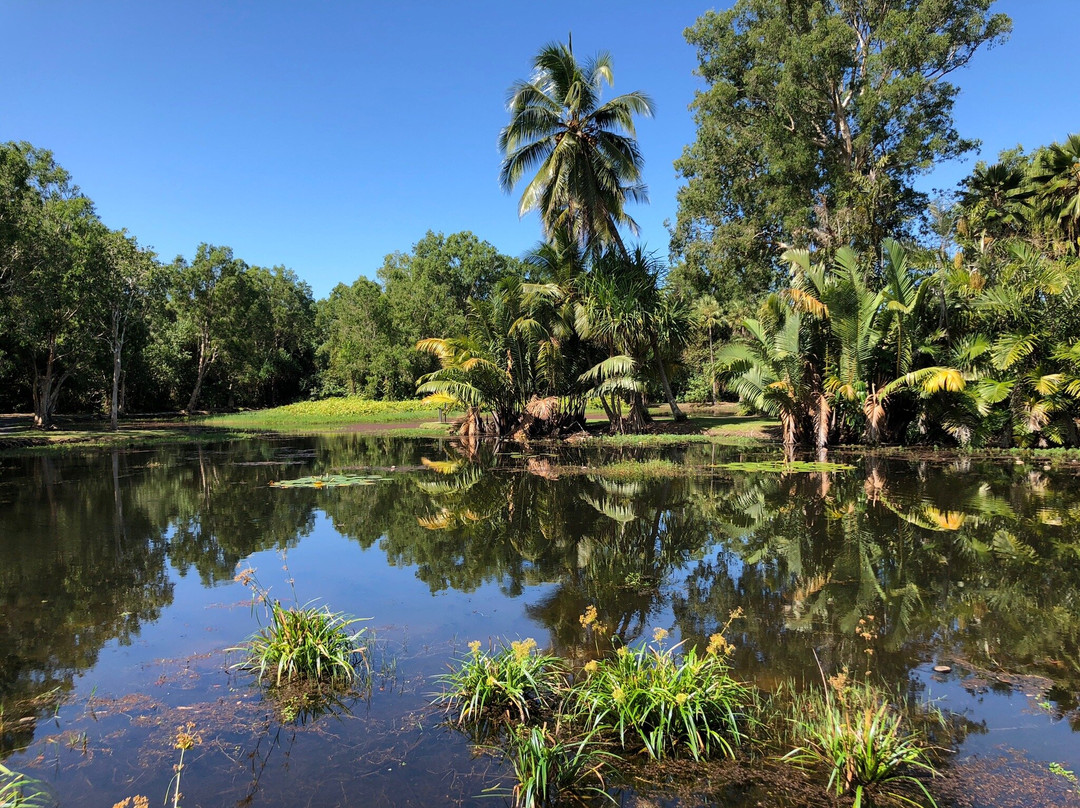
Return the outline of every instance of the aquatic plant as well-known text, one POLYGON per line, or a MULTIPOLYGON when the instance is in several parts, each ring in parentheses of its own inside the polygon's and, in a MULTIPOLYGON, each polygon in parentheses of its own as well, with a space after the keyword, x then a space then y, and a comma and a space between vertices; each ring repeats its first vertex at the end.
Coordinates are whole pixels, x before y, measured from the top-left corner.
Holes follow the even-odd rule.
POLYGON ((10 769, 0 763, 0 808, 35 808, 52 804, 52 801, 40 782, 21 773, 10 769))
POLYGON ((786 474, 791 473, 836 472, 853 470, 855 467, 849 464, 821 461, 805 461, 761 460, 759 461, 736 461, 718 464, 711 467, 719 470, 786 474))
POLYGON ((237 667, 256 671, 260 682, 272 674, 277 685, 296 680, 328 681, 348 685, 358 677, 358 668, 366 660, 366 647, 361 641, 367 630, 352 631, 352 627, 362 621, 357 618, 349 618, 339 612, 332 612, 326 607, 317 608, 309 605, 286 608, 276 601, 270 606, 270 624, 251 636, 244 647, 248 658, 237 667))
POLYGON ((621 646, 613 657, 588 663, 584 671, 588 677, 575 688, 572 698, 576 707, 595 729, 616 734, 623 749, 641 743, 649 756, 658 760, 669 754, 687 750, 696 761, 708 757, 717 751, 730 757, 743 738, 740 726, 752 696, 749 689, 731 677, 729 661, 731 647, 720 632, 714 635, 706 651, 702 655, 693 647, 680 654, 681 644, 665 647, 666 629, 657 629, 653 643, 635 647, 621 646))
MULTIPOLYGON (((184 758, 187 751, 202 743, 202 736, 196 731, 194 722, 190 722, 178 728, 174 744, 174 748, 180 751, 180 755, 173 779, 169 784, 173 792, 172 803, 173 808, 179 808, 181 795, 181 779, 184 766, 184 758)), ((139 798, 135 797, 136 805, 139 798)), ((168 804, 168 794, 165 802, 168 804)))
POLYGON ((309 603, 286 608, 277 600, 270 601, 269 591, 260 585, 252 568, 237 573, 236 580, 252 588, 254 605, 268 603, 268 624, 250 637, 244 645, 229 650, 242 652, 246 658, 234 667, 256 672, 260 682, 272 675, 276 686, 294 682, 328 682, 334 685, 350 685, 359 677, 358 668, 368 664, 370 644, 364 641, 366 629, 352 630, 362 620, 331 611, 326 606, 316 607, 309 603))
POLYGON ((530 638, 514 642, 495 651, 482 651, 480 640, 469 643, 469 653, 456 668, 437 678, 444 688, 435 701, 445 705, 448 712, 457 709, 457 724, 478 720, 486 713, 515 711, 520 721, 525 722, 539 709, 552 707, 566 682, 566 665, 562 659, 552 655, 537 653, 535 640, 530 638))
POLYGON ((358 475, 326 474, 317 476, 309 476, 290 480, 272 481, 268 485, 277 488, 331 488, 373 485, 385 478, 377 475, 358 475))
MULTIPOLYGON (((508 755, 517 781, 510 794, 515 808, 538 808, 558 803, 568 797, 583 798, 591 796, 605 797, 614 802, 605 789, 604 772, 614 755, 598 747, 593 741, 593 733, 574 740, 562 740, 546 726, 516 729, 510 734, 508 755)), ((497 787, 486 791, 493 794, 505 793, 504 789, 497 787)))
POLYGON ((928 755, 929 748, 918 734, 907 727, 904 715, 894 707, 886 694, 867 680, 859 684, 849 683, 846 672, 830 678, 826 689, 794 698, 792 723, 795 735, 802 743, 783 757, 802 767, 824 766, 829 769, 828 787, 838 795, 850 795, 856 808, 882 800, 916 806, 928 805, 936 808, 936 803, 917 774, 937 775, 928 755), (912 786, 926 799, 921 802, 912 797, 912 786))

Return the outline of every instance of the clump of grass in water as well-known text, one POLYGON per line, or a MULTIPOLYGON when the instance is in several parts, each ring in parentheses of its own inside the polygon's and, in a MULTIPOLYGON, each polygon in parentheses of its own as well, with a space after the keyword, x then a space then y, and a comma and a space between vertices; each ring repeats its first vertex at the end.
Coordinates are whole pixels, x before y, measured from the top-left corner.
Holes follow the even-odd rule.
MULTIPOLYGON (((617 734, 623 749, 640 743, 650 757, 657 760, 685 749, 697 761, 719 752, 730 757, 743 738, 740 725, 752 695, 749 689, 731 677, 729 659, 733 649, 721 632, 714 634, 704 655, 692 648, 681 654, 677 653, 682 643, 668 648, 664 644, 669 632, 657 628, 652 644, 636 647, 621 646, 613 658, 592 661, 585 666, 587 677, 573 692, 575 707, 586 716, 594 729, 617 734)), ((742 613, 737 610, 731 616, 725 629, 742 613)))
POLYGON ((366 629, 353 630, 359 619, 332 612, 326 607, 314 607, 310 603, 286 608, 278 601, 269 602, 268 591, 258 583, 253 568, 239 572, 235 579, 251 588, 254 596, 253 606, 268 603, 269 624, 257 632, 242 646, 229 650, 242 651, 246 658, 235 667, 256 672, 260 682, 272 677, 276 686, 299 682, 350 686, 361 676, 359 670, 368 664, 368 644, 364 642, 366 629))
MULTIPOLYGON (((558 729, 551 733, 545 725, 541 727, 515 728, 509 739, 509 756, 517 783, 510 792, 515 808, 534 808, 556 804, 570 796, 580 802, 589 797, 604 797, 614 802, 605 789, 604 772, 615 755, 594 746, 592 734, 574 740, 561 740, 558 729)), ((506 793, 505 789, 496 786, 485 793, 496 795, 506 793)))
POLYGON ((801 745, 785 755, 785 759, 804 767, 824 766, 830 771, 828 785, 838 796, 851 795, 854 808, 874 804, 878 799, 913 806, 928 805, 936 808, 936 803, 917 774, 937 775, 928 755, 930 750, 915 732, 907 728, 903 714, 893 706, 887 695, 867 680, 859 684, 850 683, 846 672, 830 678, 824 690, 796 697, 792 706, 795 717, 791 719, 795 736, 801 739, 801 745), (917 802, 903 786, 916 787, 926 803, 917 802))
POLYGON ((448 712, 457 709, 457 724, 480 720, 486 714, 516 712, 518 720, 525 722, 539 709, 552 708, 566 681, 566 666, 562 659, 552 655, 537 653, 535 640, 530 638, 512 643, 496 651, 482 651, 480 640, 469 643, 469 655, 463 659, 458 667, 436 679, 443 685, 443 691, 436 699, 436 703, 444 704, 448 712))
POLYGON ((52 800, 40 782, 21 773, 10 769, 0 763, 0 808, 36 808, 53 804, 52 800))

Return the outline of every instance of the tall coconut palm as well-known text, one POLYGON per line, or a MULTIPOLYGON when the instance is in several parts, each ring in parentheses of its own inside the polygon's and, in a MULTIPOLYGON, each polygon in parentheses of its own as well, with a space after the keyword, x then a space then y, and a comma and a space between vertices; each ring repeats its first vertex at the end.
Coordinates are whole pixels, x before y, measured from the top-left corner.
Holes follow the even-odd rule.
POLYGON ((611 55, 603 52, 580 64, 573 54, 572 44, 549 43, 535 56, 533 79, 514 83, 508 98, 511 121, 499 134, 499 149, 504 153, 499 182, 508 193, 527 173, 536 172, 525 188, 518 207, 521 215, 538 210, 546 237, 563 227, 583 246, 616 243, 625 254, 618 228, 623 225, 636 233, 636 224, 625 212, 626 201, 647 201, 642 175, 643 160, 635 139, 634 116, 653 114, 652 100, 640 92, 631 92, 601 103, 602 84, 613 84, 611 55))

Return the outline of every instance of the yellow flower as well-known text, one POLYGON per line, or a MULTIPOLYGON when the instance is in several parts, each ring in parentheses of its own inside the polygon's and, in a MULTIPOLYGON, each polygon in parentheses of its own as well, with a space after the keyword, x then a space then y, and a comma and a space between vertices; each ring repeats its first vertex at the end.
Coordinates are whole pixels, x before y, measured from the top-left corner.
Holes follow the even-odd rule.
POLYGON ((184 751, 189 750, 202 742, 201 736, 195 732, 195 724, 189 721, 187 724, 178 728, 174 747, 184 751))
POLYGON ((532 638, 527 638, 526 640, 520 641, 515 641, 510 644, 515 657, 520 662, 530 655, 533 649, 537 647, 536 641, 532 638))
POLYGON ((706 650, 708 654, 729 654, 734 651, 734 647, 726 639, 722 633, 716 633, 710 636, 709 643, 706 650))
POLYGON ((675 700, 680 707, 684 705, 688 698, 688 694, 684 693, 678 693, 675 698, 675 700))
POLYGON ((496 686, 498 684, 496 679, 492 676, 489 675, 486 681, 487 686, 492 687, 496 686))
POLYGON ((584 667, 584 671, 589 674, 595 673, 599 667, 599 663, 595 660, 590 660, 584 667))
POLYGON ((733 621, 740 618, 744 616, 744 611, 741 606, 729 612, 729 621, 733 621))
POLYGON ((620 687, 616 686, 612 691, 612 697, 615 702, 620 703, 622 702, 625 696, 624 692, 620 687))
POLYGON ((655 642, 659 643, 666 639, 669 635, 668 629, 660 628, 655 628, 653 634, 653 638, 655 642))
POLYGON ((478 640, 474 640, 467 645, 473 655, 479 654, 479 650, 481 646, 481 642, 478 640))
POLYGON ((629 649, 625 646, 620 646, 616 652, 619 657, 625 657, 629 653, 629 649))
POLYGON ((579 621, 582 627, 587 628, 597 621, 597 610, 595 605, 589 605, 583 614, 579 616, 579 621))

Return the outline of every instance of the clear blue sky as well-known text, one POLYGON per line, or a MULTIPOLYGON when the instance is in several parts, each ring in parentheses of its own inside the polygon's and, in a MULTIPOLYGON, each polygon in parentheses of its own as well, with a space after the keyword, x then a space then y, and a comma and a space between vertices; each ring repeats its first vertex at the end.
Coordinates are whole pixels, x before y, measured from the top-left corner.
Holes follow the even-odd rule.
MULTIPOLYGON (((681 0, 625 0, 621 2, 243 2, 40 2, 0 0, 0 77, 0 140, 23 140, 53 150, 112 228, 125 227, 168 261, 177 254, 191 256, 200 241, 229 245, 250 264, 290 266, 323 297, 334 284, 373 275, 387 252, 406 251, 427 231, 471 230, 508 254, 520 254, 540 238, 535 215, 518 221, 516 198, 498 189, 497 131, 506 123, 505 95, 512 81, 528 76, 531 58, 540 46, 573 31, 575 52, 583 56, 604 48, 614 55, 616 92, 641 89, 654 97, 658 115, 638 127, 652 203, 632 210, 648 246, 667 254, 665 219, 674 219, 677 178, 671 163, 695 134, 688 106, 699 83, 693 73, 697 60, 682 33, 709 5, 681 0)), ((955 117, 961 134, 982 139, 985 158, 1019 142, 1031 148, 1080 130, 1075 57, 1080 36, 1080 0, 1000 0, 996 8, 1013 16, 1015 33, 1005 46, 978 53, 971 66, 953 77, 963 87, 955 117)), ((952 187, 970 166, 952 165, 939 169, 926 185, 952 187)))

